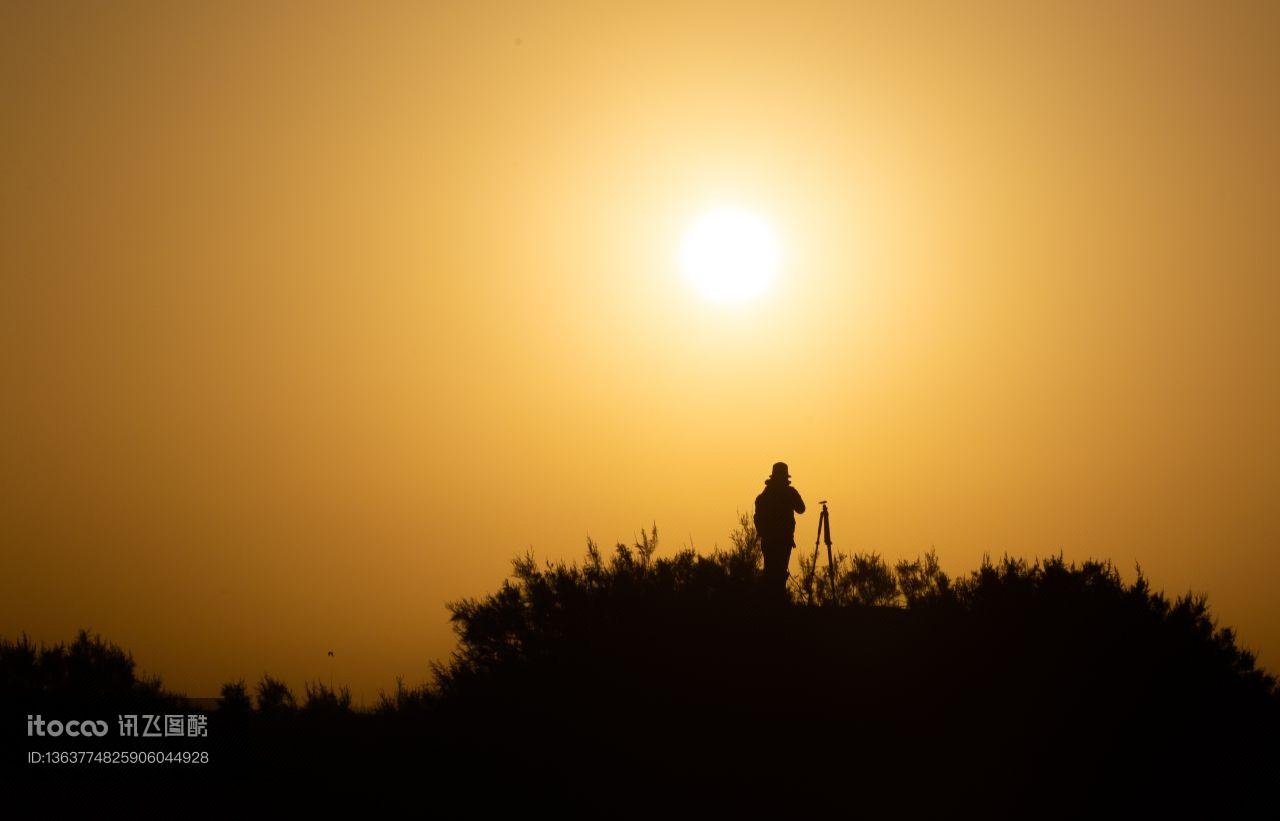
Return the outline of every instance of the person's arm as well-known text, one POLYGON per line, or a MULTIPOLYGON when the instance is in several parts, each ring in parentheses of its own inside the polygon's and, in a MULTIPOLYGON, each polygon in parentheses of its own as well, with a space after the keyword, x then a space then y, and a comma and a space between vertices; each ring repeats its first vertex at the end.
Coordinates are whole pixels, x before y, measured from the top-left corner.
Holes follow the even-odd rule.
POLYGON ((805 504, 796 488, 791 487, 794 497, 794 501, 793 508, 796 513, 801 514, 805 513, 805 504))

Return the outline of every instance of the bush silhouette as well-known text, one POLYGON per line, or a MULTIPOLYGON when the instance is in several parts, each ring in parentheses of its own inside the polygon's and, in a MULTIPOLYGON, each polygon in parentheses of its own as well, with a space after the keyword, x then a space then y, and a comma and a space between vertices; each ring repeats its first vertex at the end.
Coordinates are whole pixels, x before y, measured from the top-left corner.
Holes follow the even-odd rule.
POLYGON ((158 676, 139 677, 131 654, 100 636, 82 628, 71 643, 60 642, 47 646, 34 644, 25 633, 12 640, 0 637, 0 700, 7 704, 22 703, 34 709, 56 709, 62 706, 87 705, 92 706, 107 705, 124 708, 162 707, 174 704, 176 695, 165 690, 158 676))
POLYGON ((333 716, 351 712, 351 694, 349 688, 344 686, 333 689, 318 681, 305 683, 305 699, 302 709, 304 713, 318 715, 333 716))
MULTIPOLYGON (((726 550, 660 555, 657 527, 606 553, 591 539, 581 563, 537 562, 531 552, 514 559, 512 575, 491 594, 447 603, 458 644, 447 660, 429 663, 430 681, 409 687, 402 678, 368 710, 353 709, 349 690, 308 681, 301 707, 285 682, 264 674, 251 693, 243 680, 227 683, 209 733, 224 772, 278 774, 283 770, 416 783, 425 772, 447 785, 485 778, 485 801, 535 802, 614 814, 646 804, 661 809, 711 806, 718 811, 813 810, 920 812, 975 808, 986 814, 1043 815, 1197 810, 1222 816, 1266 800, 1280 760, 1280 690, 1228 628, 1216 626, 1203 595, 1167 596, 1152 590, 1142 571, 1128 584, 1110 562, 985 557, 977 569, 953 579, 943 572, 934 553, 890 565, 876 553, 836 554, 834 574, 802 547, 786 604, 761 595, 761 545, 748 517, 742 516, 726 550)), ((155 680, 138 680, 127 652, 83 633, 71 644, 38 649, 25 638, 0 642, 0 680, 8 704, 55 698, 67 706, 98 700, 170 698, 155 680)))
POLYGON ((661 760, 676 772, 701 772, 704 783, 737 784, 737 795, 785 797, 784 783, 757 780, 767 762, 805 760, 813 774, 845 784, 854 772, 864 789, 912 788, 912 774, 927 762, 937 790, 964 790, 990 776, 1003 784, 993 801, 1024 809, 1070 784, 1060 804, 1082 809, 1113 795, 1151 808, 1163 784, 1180 783, 1179 807, 1199 799, 1212 806, 1255 790, 1277 758, 1278 704, 1275 681, 1211 619, 1202 595, 1165 599, 1141 575, 1127 586, 1110 562, 1065 563, 1061 555, 1031 562, 1005 556, 953 581, 940 571, 934 553, 890 567, 876 554, 836 555, 834 594, 824 562, 815 573, 810 556, 800 555, 801 572, 789 588, 794 607, 772 608, 756 596, 760 572, 755 535, 743 522, 729 551, 656 558, 657 528, 633 546, 618 544, 608 561, 590 540, 583 564, 536 563, 531 553, 513 561, 513 577, 491 596, 449 603, 459 646, 447 663, 433 665, 436 691, 450 713, 468 716, 468 726, 513 756, 533 739, 545 750, 544 776, 553 782, 586 771, 607 783, 611 771, 641 770, 661 760))
POLYGON ((221 687, 219 710, 222 714, 229 716, 247 716, 253 711, 253 702, 243 679, 234 682, 228 682, 221 687))
POLYGON ((271 716, 278 716, 290 714, 297 708, 295 698, 289 687, 282 681, 274 678, 268 674, 264 674, 256 687, 256 695, 257 709, 260 714, 271 716))

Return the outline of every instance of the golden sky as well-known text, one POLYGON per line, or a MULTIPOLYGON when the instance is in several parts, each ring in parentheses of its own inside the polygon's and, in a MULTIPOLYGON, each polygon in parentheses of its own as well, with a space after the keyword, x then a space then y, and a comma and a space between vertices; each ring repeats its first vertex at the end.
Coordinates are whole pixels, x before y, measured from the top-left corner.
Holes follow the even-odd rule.
MULTIPOLYGON (((0 9, 0 635, 66 640, 84 625, 131 649, 141 666, 196 696, 268 670, 295 685, 333 674, 368 702, 399 674, 416 683, 453 645, 444 602, 496 590, 517 553, 576 560, 590 535, 607 546, 657 522, 664 553, 723 545, 776 460, 785 460, 806 502, 829 499, 836 547, 910 558, 934 546, 949 572, 973 569, 984 554, 1112 558, 1131 579, 1135 562, 1170 595, 1196 589, 1272 671, 1280 670, 1280 504, 1280 232, 1280 5, 1273 3, 646 3, 8 2, 0 9), (682 232, 712 203, 747 207, 772 222, 784 256, 771 290, 754 302, 710 303, 689 286, 677 263, 682 232)), ((801 547, 817 526, 814 511, 798 518, 801 547)))

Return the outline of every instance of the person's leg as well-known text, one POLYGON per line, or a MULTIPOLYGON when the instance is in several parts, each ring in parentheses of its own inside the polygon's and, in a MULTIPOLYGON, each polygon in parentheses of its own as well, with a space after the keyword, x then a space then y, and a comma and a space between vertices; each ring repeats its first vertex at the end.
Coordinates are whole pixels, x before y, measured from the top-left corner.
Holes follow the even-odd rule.
POLYGON ((762 543, 762 551, 764 555, 764 562, 763 581, 766 592, 775 597, 785 598, 785 592, 787 573, 790 555, 790 546, 784 543, 771 541, 762 543))
POLYGON ((786 542, 778 546, 777 567, 777 575, 774 588, 776 594, 779 599, 784 601, 788 599, 787 589, 788 573, 792 546, 786 542))
POLYGON ((763 583, 767 586, 773 574, 774 559, 775 553, 772 542, 762 539, 761 546, 763 561, 763 566, 762 577, 763 583))

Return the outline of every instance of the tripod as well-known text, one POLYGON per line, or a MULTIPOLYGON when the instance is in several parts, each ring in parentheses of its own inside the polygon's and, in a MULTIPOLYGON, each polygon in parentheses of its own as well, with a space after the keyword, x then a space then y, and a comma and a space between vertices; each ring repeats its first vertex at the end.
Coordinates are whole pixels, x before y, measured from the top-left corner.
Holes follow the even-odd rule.
POLYGON ((809 595, 812 602, 812 592, 813 578, 816 574, 816 570, 819 551, 819 542, 825 538, 828 557, 828 565, 832 597, 832 602, 836 601, 836 576, 832 553, 832 542, 830 534, 829 513, 826 499, 820 502, 822 507, 818 524, 818 532, 816 537, 809 588, 809 595))

